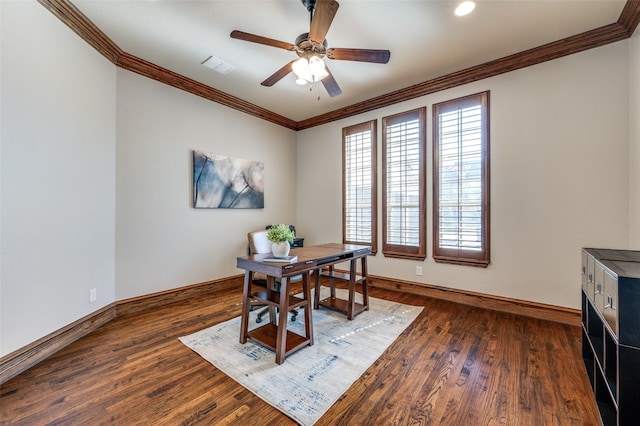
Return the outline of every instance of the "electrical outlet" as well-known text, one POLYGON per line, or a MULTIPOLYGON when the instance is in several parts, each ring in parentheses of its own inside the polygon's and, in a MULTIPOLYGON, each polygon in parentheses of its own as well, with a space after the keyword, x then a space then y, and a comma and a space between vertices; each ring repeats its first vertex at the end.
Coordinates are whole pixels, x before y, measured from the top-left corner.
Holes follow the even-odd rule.
POLYGON ((421 276, 422 276, 423 272, 422 266, 416 266, 416 275, 421 276))
POLYGON ((90 297, 89 295, 90 303, 91 303, 95 302, 97 299, 97 291, 95 288, 90 290, 90 297))

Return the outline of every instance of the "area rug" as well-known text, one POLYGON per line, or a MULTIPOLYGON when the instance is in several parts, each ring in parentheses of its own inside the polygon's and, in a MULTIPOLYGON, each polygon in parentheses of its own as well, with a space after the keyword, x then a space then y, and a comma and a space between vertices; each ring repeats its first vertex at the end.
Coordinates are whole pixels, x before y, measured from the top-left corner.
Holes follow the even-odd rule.
MULTIPOLYGON (((323 308, 313 311, 314 345, 302 349, 286 358, 283 364, 276 365, 274 352, 249 340, 246 344, 239 344, 240 316, 179 339, 186 345, 216 367, 265 401, 302 425, 313 425, 394 341, 419 314, 424 307, 407 305, 370 297, 370 309, 358 315, 350 321, 342 314, 323 308)), ((304 336, 304 316, 302 311, 294 322, 289 321, 288 329, 304 336)), ((258 326, 253 312, 249 320, 250 329, 258 326)), ((346 290, 337 289, 337 296, 346 299, 346 290)))

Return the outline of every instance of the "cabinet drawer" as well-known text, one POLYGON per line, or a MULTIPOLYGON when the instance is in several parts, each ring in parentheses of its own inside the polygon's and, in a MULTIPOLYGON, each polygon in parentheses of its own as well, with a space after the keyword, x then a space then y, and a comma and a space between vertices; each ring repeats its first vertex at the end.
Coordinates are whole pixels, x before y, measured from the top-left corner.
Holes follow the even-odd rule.
POLYGON ((606 271, 604 273, 604 285, 603 298, 604 304, 602 312, 604 318, 615 335, 618 336, 618 279, 606 271))
POLYGON ((582 266, 581 275, 582 287, 585 293, 590 300, 593 300, 594 294, 594 274, 595 262, 594 258, 589 255, 583 251, 582 254, 582 266))
POLYGON ((596 309, 602 314, 604 310, 604 300, 605 302, 604 293, 604 281, 605 273, 604 269, 600 263, 595 263, 594 274, 594 294, 593 298, 596 309))
POLYGON ((581 297, 582 309, 582 354, 603 425, 608 426, 623 426, 639 424, 640 414, 640 327, 640 251, 585 248, 582 253, 582 293, 581 297), (590 267, 593 268, 593 299, 588 297, 590 267))

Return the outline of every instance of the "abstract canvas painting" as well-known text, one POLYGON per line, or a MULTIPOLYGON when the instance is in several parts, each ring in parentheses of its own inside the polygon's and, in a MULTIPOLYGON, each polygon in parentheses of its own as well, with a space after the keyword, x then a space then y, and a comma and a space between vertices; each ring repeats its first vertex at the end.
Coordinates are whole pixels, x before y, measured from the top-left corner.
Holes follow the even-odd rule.
POLYGON ((217 155, 194 150, 193 154, 194 204, 194 208, 264 208, 264 163, 256 161, 233 158, 222 155, 217 155))

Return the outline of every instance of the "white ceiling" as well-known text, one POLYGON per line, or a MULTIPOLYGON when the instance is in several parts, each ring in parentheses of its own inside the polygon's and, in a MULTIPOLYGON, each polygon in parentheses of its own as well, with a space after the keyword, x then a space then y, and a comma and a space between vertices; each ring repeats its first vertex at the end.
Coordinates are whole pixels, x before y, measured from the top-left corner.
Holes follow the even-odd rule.
POLYGON ((321 84, 316 84, 310 94, 308 86, 298 86, 292 73, 271 87, 262 87, 260 83, 288 62, 298 57, 294 52, 230 38, 233 29, 292 43, 300 33, 309 32, 309 14, 300 0, 72 0, 73 4, 125 52, 296 121, 312 117, 460 70, 616 22, 625 4, 623 0, 477 0, 477 7, 470 15, 460 18, 453 15, 457 0, 339 0, 340 6, 327 35, 328 47, 387 49, 392 53, 388 65, 324 59, 344 93, 331 99, 321 84), (200 64, 212 54, 237 68, 224 76, 200 64))

